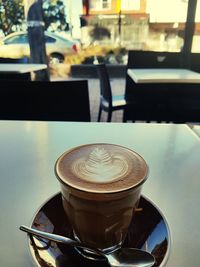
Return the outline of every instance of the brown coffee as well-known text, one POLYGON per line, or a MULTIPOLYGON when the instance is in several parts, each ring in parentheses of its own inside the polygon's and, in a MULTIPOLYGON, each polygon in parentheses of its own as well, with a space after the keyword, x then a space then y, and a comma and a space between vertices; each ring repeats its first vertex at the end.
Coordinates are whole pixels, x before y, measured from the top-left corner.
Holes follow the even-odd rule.
POLYGON ((63 200, 63 205, 66 213, 72 225, 75 237, 87 245, 101 249, 105 251, 116 248, 116 246, 120 246, 126 235, 128 227, 130 223, 139 199, 143 182, 146 180, 148 169, 147 165, 143 158, 135 152, 124 147, 112 144, 89 144, 74 148, 66 152, 57 160, 55 168, 56 175, 60 182, 63 200))

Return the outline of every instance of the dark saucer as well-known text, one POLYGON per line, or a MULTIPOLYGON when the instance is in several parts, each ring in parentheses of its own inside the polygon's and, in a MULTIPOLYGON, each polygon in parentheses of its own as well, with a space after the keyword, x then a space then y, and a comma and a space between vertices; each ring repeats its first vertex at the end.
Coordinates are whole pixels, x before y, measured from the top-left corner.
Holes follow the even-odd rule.
MULTIPOLYGON (((132 247, 146 250, 152 253, 156 260, 154 267, 163 266, 166 264, 169 255, 170 245, 171 245, 169 228, 163 215, 153 203, 143 196, 142 196, 140 200, 138 211, 137 211, 133 221, 131 224, 125 241, 122 247, 132 247)), ((100 267, 108 267, 109 265, 104 261, 94 261, 88 260, 81 256, 74 248, 66 247, 65 245, 59 244, 30 236, 29 239, 29 248, 35 265, 39 267, 93 267, 91 266, 100 267)), ((37 229, 44 231, 67 236, 73 238, 71 227, 67 220, 67 218, 62 207, 61 193, 58 193, 41 206, 35 215, 31 226, 37 229)))

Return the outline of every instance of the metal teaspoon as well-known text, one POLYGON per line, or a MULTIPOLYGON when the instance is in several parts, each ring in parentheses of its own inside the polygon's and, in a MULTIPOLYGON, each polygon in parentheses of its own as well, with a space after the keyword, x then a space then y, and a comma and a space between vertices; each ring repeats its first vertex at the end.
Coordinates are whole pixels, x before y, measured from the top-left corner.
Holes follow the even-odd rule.
POLYGON ((87 247, 79 242, 74 240, 67 237, 62 236, 45 232, 41 231, 22 225, 19 229, 30 234, 47 239, 48 240, 53 241, 58 243, 62 243, 73 247, 77 247, 86 249, 98 254, 102 256, 107 260, 108 264, 112 267, 151 267, 155 262, 155 258, 149 253, 145 251, 139 249, 133 248, 121 248, 110 253, 105 254, 99 250, 97 250, 93 248, 87 247))

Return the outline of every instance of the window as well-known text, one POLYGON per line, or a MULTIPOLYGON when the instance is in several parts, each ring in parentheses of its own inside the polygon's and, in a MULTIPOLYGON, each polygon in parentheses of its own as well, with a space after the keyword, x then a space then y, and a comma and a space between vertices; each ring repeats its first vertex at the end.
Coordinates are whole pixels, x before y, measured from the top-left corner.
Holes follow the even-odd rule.
POLYGON ((102 8, 105 9, 109 9, 110 7, 110 1, 106 0, 103 0, 102 3, 102 8))
MULTIPOLYGON (((118 44, 128 50, 141 50, 152 51, 175 52, 182 52, 187 55, 191 51, 200 53, 200 0, 197 0, 196 16, 195 23, 195 32, 192 37, 193 23, 190 23, 193 18, 194 10, 196 5, 194 0, 126 0, 112 1, 112 5, 110 0, 90 0, 90 8, 96 11, 96 12, 91 13, 95 19, 90 21, 88 19, 88 25, 94 26, 98 22, 111 32, 110 45, 118 45, 118 44), (121 6, 121 13, 116 14, 116 10, 118 11, 121 6), (109 12, 104 12, 107 8, 111 8, 109 12), (191 42, 193 36, 192 51, 191 48, 191 42)), ((108 42, 106 38, 96 38, 98 44, 103 44, 108 42)))
POLYGON ((133 0, 135 1, 131 0, 121 0, 121 10, 140 10, 140 0, 133 0))
POLYGON ((90 9, 93 10, 100 10, 98 11, 102 10, 106 10, 111 9, 111 0, 94 0, 90 1, 90 9))
POLYGON ((55 43, 57 41, 55 39, 49 36, 45 36, 45 42, 48 43, 55 43))
POLYGON ((184 34, 185 26, 187 15, 187 11, 188 5, 187 1, 179 0, 158 0, 160 1, 152 0, 147 0, 146 12, 149 14, 149 21, 147 37, 145 43, 145 50, 162 51, 175 52, 179 52, 182 50, 184 43, 184 34))
POLYGON ((200 1, 197 1, 197 5, 195 19, 195 30, 193 38, 192 47, 192 52, 197 53, 197 52, 200 53, 200 1))
POLYGON ((4 43, 7 44, 21 44, 28 43, 28 36, 26 34, 23 34, 19 35, 13 36, 7 39, 6 39, 4 43))

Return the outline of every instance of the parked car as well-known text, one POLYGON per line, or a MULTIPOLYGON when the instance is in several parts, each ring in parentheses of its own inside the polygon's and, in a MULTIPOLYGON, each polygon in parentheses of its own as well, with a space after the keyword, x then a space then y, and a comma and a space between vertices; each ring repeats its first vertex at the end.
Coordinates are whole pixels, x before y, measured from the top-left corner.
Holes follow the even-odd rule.
MULTIPOLYGON (((49 32, 45 32, 46 52, 50 63, 62 63, 64 60, 66 55, 73 54, 77 53, 77 42, 68 39, 60 36, 54 33, 49 32)), ((0 42, 0 57, 7 58, 20 58, 29 57, 30 55, 30 50, 28 40, 28 33, 26 32, 16 32, 8 35, 2 40, 0 42)))

